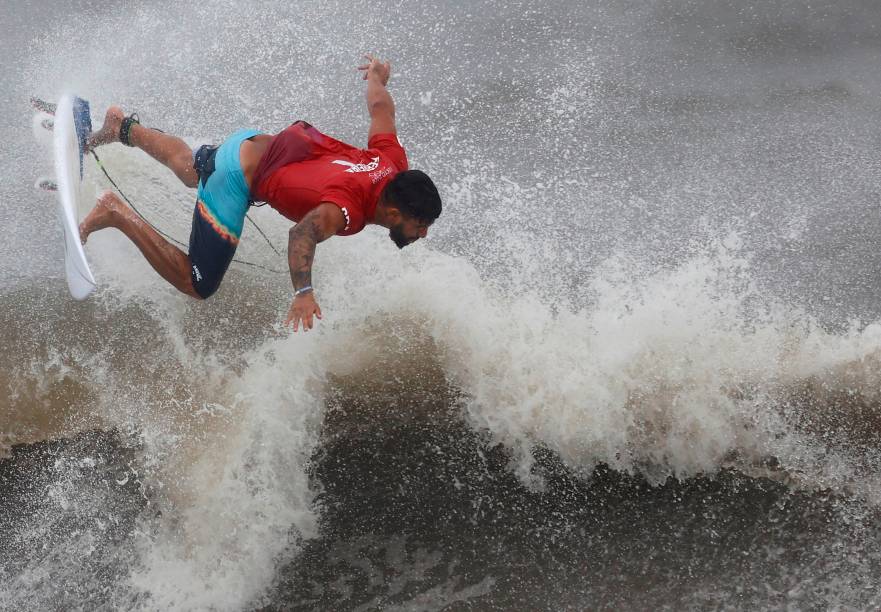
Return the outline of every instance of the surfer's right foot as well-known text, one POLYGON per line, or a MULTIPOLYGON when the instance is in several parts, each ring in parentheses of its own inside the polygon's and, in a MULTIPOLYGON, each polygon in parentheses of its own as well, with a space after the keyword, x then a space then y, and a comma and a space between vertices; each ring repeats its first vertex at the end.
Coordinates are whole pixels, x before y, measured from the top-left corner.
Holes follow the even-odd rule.
POLYGON ((100 130, 91 133, 88 139, 88 147, 90 150, 102 145, 120 141, 120 129, 125 116, 121 108, 117 106, 111 106, 106 113, 104 122, 100 130))
POLYGON ((98 198, 95 206, 79 226, 79 230, 81 242, 85 244, 90 234, 95 231, 109 227, 115 227, 117 219, 124 209, 125 205, 113 192, 107 191, 98 198))

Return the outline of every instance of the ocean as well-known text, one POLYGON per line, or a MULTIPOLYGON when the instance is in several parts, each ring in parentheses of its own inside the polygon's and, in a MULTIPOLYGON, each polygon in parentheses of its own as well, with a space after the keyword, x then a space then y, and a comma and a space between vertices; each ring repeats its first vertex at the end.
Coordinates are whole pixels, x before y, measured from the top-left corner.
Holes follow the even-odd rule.
MULTIPOLYGON (((881 608, 881 168, 881 6, 870 0, 740 2, 736 0, 360 1, 1 1, 0 223, 0 601, 1 610, 550 610, 867 610, 881 608), (282 273, 234 264, 216 296, 199 303, 166 286, 119 231, 98 231, 86 247, 100 289, 83 303, 68 297, 54 197, 33 188, 52 168, 46 133, 34 123, 28 99, 74 92, 90 101, 96 128, 112 103, 195 146, 219 142, 239 127, 277 132, 298 118, 352 144, 366 144, 368 119, 358 65, 364 52, 390 59, 399 133, 412 165, 434 177, 445 211, 423 242, 399 251, 377 227, 319 245, 313 278, 324 318, 312 332, 292 334, 280 326, 292 298, 285 262, 247 225, 237 256, 282 273)), ((144 153, 113 143, 98 150, 109 173, 151 223, 186 242, 195 194, 144 153)), ((252 216, 282 253, 290 223, 265 206, 252 216)), ((83 213, 110 183, 91 161, 86 165, 83 213)))

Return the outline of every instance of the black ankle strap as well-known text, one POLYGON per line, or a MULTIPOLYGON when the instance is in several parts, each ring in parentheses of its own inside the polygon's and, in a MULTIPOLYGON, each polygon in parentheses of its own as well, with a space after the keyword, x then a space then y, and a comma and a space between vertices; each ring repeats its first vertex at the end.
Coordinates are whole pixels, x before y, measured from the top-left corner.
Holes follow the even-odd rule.
POLYGON ((130 141, 130 132, 133 124, 140 124, 138 114, 134 113, 124 118, 122 121, 119 134, 119 139, 122 144, 130 147, 134 146, 130 141))

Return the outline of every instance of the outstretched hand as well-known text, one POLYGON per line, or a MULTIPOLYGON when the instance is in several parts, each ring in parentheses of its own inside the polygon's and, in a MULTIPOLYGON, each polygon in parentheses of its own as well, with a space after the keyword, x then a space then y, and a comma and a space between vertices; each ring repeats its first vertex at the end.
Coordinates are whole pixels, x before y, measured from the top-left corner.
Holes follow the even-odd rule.
POLYGON ((369 54, 365 54, 364 58, 368 63, 358 66, 358 70, 364 71, 363 80, 373 77, 379 80, 383 86, 387 85, 390 75, 390 61, 382 62, 369 54))
POLYGON ((322 318, 321 310, 311 292, 295 297, 283 325, 288 328, 293 322, 293 331, 297 333, 300 322, 302 322, 303 331, 307 331, 313 328, 313 315, 318 319, 322 318))

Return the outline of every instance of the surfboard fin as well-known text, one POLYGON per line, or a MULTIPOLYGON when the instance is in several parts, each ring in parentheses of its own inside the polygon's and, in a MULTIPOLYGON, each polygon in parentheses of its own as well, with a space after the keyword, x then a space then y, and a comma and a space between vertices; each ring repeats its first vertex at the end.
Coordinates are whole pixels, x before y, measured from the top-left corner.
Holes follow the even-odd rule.
MULTIPOLYGON (((90 107, 88 101, 78 97, 73 97, 73 108, 75 128, 79 143, 80 153, 81 177, 83 172, 83 156, 88 150, 88 137, 92 129, 90 114, 90 107)), ((57 104, 49 102, 35 96, 30 96, 30 104, 39 112, 54 116, 57 109, 57 104)), ((41 126, 45 129, 50 131, 54 129, 54 122, 49 117, 41 121, 41 126)))
POLYGON ((41 177, 35 184, 35 188, 45 191, 52 192, 58 192, 58 186, 57 182, 53 179, 48 177, 41 177))
POLYGON ((57 104, 45 101, 35 96, 30 97, 30 102, 35 109, 39 111, 47 113, 52 115, 56 114, 57 104))

